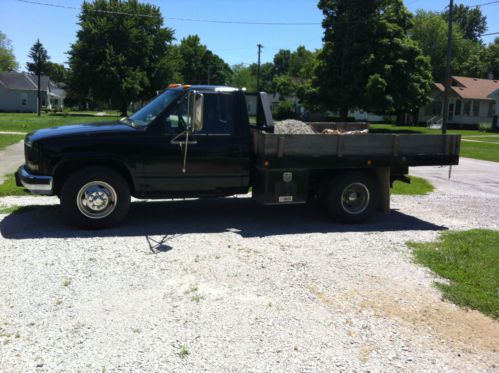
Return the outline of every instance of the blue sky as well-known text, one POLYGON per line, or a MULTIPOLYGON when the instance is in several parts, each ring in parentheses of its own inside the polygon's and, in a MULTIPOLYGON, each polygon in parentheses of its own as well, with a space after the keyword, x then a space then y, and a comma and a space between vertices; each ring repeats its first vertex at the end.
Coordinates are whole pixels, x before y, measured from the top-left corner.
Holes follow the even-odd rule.
MULTIPOLYGON (((165 25, 174 29, 178 40, 190 34, 198 34, 204 44, 231 64, 256 62, 256 46, 259 42, 265 46, 262 55, 263 62, 270 61, 279 48, 295 49, 298 45, 304 45, 311 50, 321 46, 322 30, 320 23, 323 16, 316 6, 317 0, 155 0, 143 0, 159 6, 164 17, 176 17, 244 21, 273 22, 309 22, 318 24, 310 26, 263 26, 203 23, 172 20, 165 19, 165 25)), ((53 62, 64 63, 67 59, 66 52, 76 36, 78 11, 24 3, 14 0, 0 0, 0 30, 5 33, 12 42, 15 54, 23 70, 29 49, 38 37, 45 46, 53 62)), ((448 0, 407 0, 406 4, 412 12, 419 8, 429 10, 442 11, 448 4, 448 0)), ((499 32, 499 3, 482 7, 482 11, 488 18, 489 32, 499 32)), ((39 2, 76 7, 80 6, 82 0, 39 0, 39 2)), ((491 0, 463 0, 460 4, 473 5, 487 2, 491 0)), ((494 36, 485 38, 486 43, 493 41, 494 36)))

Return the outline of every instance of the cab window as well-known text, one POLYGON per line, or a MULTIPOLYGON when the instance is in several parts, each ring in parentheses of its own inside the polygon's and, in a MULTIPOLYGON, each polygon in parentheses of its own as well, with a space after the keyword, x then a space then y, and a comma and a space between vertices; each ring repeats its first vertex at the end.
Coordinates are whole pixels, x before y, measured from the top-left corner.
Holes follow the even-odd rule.
POLYGON ((185 124, 187 120, 187 98, 185 95, 176 105, 172 106, 168 112, 165 116, 164 124, 166 133, 179 133, 185 130, 185 124))
POLYGON ((234 129, 233 116, 233 96, 229 94, 214 94, 210 93, 204 95, 204 121, 202 133, 213 135, 223 135, 232 134, 234 129))

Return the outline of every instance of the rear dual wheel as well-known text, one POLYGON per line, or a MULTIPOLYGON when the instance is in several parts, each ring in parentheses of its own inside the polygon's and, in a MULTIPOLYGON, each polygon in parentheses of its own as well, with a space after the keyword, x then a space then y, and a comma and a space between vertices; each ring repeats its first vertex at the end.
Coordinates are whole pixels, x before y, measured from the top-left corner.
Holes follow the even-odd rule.
POLYGON ((378 186, 374 178, 367 174, 353 172, 349 173, 340 174, 327 184, 324 193, 324 201, 327 212, 338 222, 352 224, 365 222, 370 219, 376 209, 378 202, 378 186))

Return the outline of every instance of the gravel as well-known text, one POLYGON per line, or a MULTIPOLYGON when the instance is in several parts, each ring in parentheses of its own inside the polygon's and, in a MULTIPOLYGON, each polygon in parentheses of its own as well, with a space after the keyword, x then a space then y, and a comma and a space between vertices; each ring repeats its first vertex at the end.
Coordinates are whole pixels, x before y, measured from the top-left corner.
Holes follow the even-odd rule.
POLYGON ((38 205, 22 213, 0 215, 0 372, 124 371, 220 371, 239 372, 286 371, 309 372, 352 371, 498 371, 498 365, 499 324, 475 311, 465 311, 443 300, 433 284, 437 279, 429 270, 415 264, 405 243, 410 240, 434 240, 442 229, 499 228, 499 193, 489 194, 483 207, 483 195, 471 196, 461 189, 448 187, 442 183, 434 194, 421 197, 393 196, 392 215, 376 217, 370 224, 355 226, 333 224, 316 211, 305 206, 261 207, 245 197, 195 201, 134 202, 130 216, 122 227, 98 232, 74 230, 64 225, 55 198, 37 197, 10 197, 0 199, 0 205, 38 205))
POLYGON ((310 126, 303 122, 296 120, 288 120, 278 121, 274 123, 274 133, 277 134, 317 134, 310 126))

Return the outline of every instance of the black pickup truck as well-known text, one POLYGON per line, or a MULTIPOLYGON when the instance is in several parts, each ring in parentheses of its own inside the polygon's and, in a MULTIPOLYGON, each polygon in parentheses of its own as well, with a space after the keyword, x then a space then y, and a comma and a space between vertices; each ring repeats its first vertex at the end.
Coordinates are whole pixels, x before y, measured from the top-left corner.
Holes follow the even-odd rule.
POLYGON ((83 124, 44 129, 27 135, 25 142, 25 162, 16 173, 16 183, 35 194, 58 195, 66 221, 85 228, 103 228, 117 225, 127 216, 132 196, 141 199, 149 199, 221 197, 252 192, 253 198, 264 204, 301 204, 318 199, 336 221, 355 223, 366 221, 376 210, 388 212, 390 205, 390 187, 394 180, 407 180, 408 166, 439 165, 456 165, 459 160, 460 137, 455 135, 406 135, 384 134, 347 135, 301 134, 275 134, 267 94, 250 94, 240 89, 218 86, 187 86, 175 85, 166 90, 133 115, 115 122, 83 124), (249 121, 248 106, 256 106, 256 120, 249 121))

